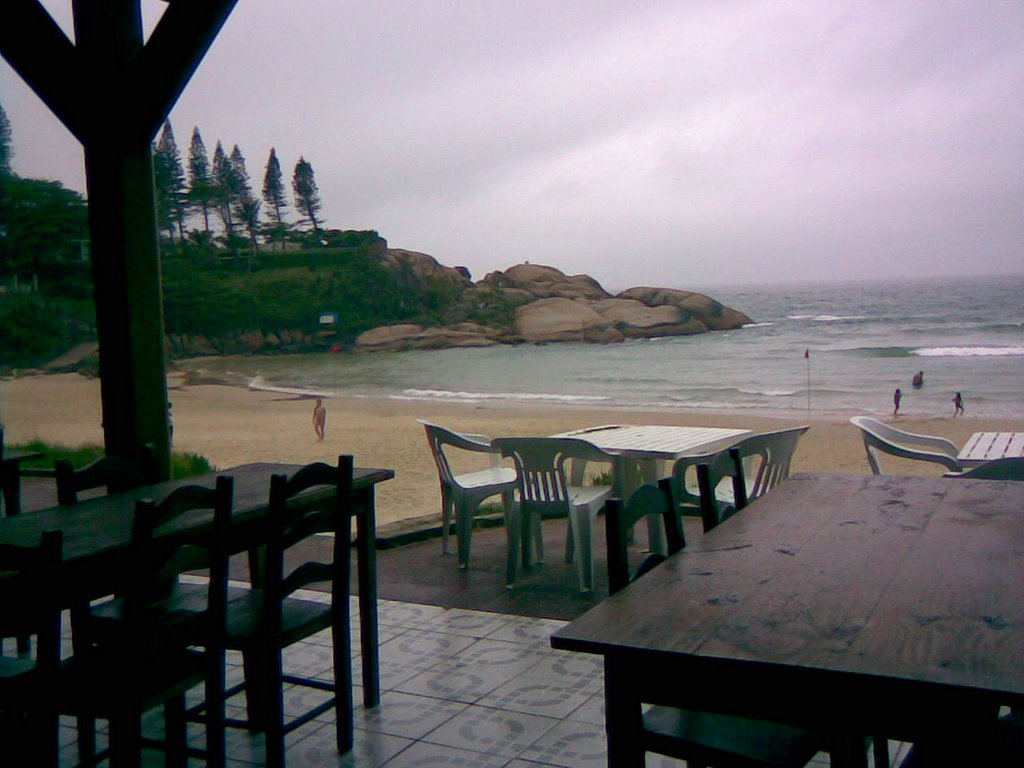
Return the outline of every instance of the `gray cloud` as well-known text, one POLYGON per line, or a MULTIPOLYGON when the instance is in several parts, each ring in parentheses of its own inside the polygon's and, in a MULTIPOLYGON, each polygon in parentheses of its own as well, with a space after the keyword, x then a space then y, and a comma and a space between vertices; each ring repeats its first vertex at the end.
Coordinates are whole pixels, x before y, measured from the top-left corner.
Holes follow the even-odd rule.
MULTIPOLYGON (((356 2, 247 0, 239 4, 171 116, 181 146, 196 125, 209 145, 238 143, 256 180, 272 145, 288 171, 301 154, 313 164, 331 226, 378 229, 395 246, 425 250, 447 263, 467 265, 476 276, 526 259, 593 275, 612 288, 652 283, 685 287, 739 281, 1024 271, 1024 181, 1024 5, 1010 0, 868 0, 822 3, 787 0, 691 2, 356 2)), ((61 179, 81 189, 81 152, 5 65, 0 65, 0 97, 14 127, 17 172, 61 179)))

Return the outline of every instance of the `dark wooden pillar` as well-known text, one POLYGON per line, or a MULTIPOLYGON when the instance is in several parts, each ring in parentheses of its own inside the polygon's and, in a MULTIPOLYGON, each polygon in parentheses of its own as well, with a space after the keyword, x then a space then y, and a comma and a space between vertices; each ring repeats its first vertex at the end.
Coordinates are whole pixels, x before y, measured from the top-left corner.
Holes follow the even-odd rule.
POLYGON ((146 442, 156 448, 162 475, 169 475, 169 439, 159 247, 151 141, 237 1, 170 2, 148 41, 143 40, 140 0, 73 0, 75 44, 68 39, 37 0, 5 0, 0 6, 0 53, 84 146, 94 288, 99 346, 103 425, 106 451, 112 455, 128 456, 146 442))
MULTIPOLYGON (((109 455, 129 456, 144 442, 154 445, 163 476, 169 474, 169 445, 158 234, 150 136, 140 135, 132 116, 131 94, 113 88, 109 96, 96 98, 91 107, 110 119, 88 121, 84 144, 95 305, 98 334, 105 448, 109 455)), ((129 82, 128 72, 143 46, 141 14, 138 0, 74 0, 76 46, 84 63, 97 73, 110 73, 114 82, 129 82)))

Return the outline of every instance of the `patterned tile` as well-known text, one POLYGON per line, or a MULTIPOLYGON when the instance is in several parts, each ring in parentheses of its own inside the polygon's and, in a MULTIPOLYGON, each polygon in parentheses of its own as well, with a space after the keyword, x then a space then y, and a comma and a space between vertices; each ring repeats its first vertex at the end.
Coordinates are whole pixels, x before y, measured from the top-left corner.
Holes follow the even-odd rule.
POLYGON ((507 758, 500 756, 494 756, 466 750, 461 750, 434 744, 417 742, 387 762, 383 768, 459 768, 503 768, 507 762, 507 758))
POLYGON ((392 691, 388 691, 382 694, 380 705, 372 709, 359 708, 356 712, 356 726, 364 730, 415 739, 421 738, 463 710, 466 705, 441 699, 413 695, 392 691))
POLYGON ((408 629, 397 637, 381 645, 379 651, 381 684, 384 689, 389 689, 420 673, 424 672, 441 662, 456 657, 465 649, 474 643, 473 638, 426 630, 408 629))
POLYGON ((467 703, 473 703, 508 680, 508 674, 500 669, 495 669, 480 665, 467 666, 457 662, 446 661, 395 686, 395 690, 408 693, 467 703))
POLYGON ((557 724, 522 753, 522 758, 567 768, 583 768, 590 766, 603 768, 606 764, 606 742, 604 726, 570 721, 564 721, 557 724))
POLYGON ((411 740, 385 734, 362 731, 356 731, 354 746, 350 753, 342 754, 337 753, 334 731, 332 727, 323 727, 288 747, 286 760, 288 768, 377 768, 411 744, 411 740))
POLYGON ((383 626, 398 626, 412 628, 419 627, 426 622, 444 612, 445 609, 438 606, 423 605, 385 600, 379 600, 378 605, 378 625, 383 626))
POLYGON ((557 724, 559 720, 533 715, 499 710, 471 705, 421 740, 425 742, 510 758, 519 756, 541 737, 557 724))
POLYGON ((503 625, 487 636, 490 639, 540 645, 546 648, 550 647, 550 635, 567 624, 564 621, 549 619, 513 616, 509 616, 503 625))
POLYGON ((603 658, 599 656, 563 651, 548 650, 539 659, 537 663, 528 670, 530 674, 543 676, 566 683, 574 681, 603 686, 603 658))
POLYGON ((555 718, 563 719, 584 704, 596 691, 592 684, 577 683, 565 684, 554 682, 547 678, 522 674, 482 697, 477 704, 510 711, 542 715, 555 718))
POLYGON ((600 690, 588 698, 585 703, 568 715, 566 719, 574 721, 589 723, 603 726, 605 722, 604 693, 603 690, 600 690))
POLYGON ((449 609, 430 619, 423 626, 432 630, 478 638, 482 638, 498 630, 508 623, 508 616, 489 612, 460 609, 449 609))

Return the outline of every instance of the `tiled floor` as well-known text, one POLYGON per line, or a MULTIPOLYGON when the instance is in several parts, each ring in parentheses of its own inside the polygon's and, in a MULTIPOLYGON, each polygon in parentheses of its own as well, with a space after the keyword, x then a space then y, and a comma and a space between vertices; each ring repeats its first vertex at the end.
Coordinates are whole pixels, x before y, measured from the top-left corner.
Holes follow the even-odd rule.
MULTIPOLYGON (((355 748, 343 756, 335 751, 333 720, 328 714, 288 735, 287 760, 289 768, 321 766, 408 768, 415 766, 461 766, 465 768, 523 768, 604 766, 606 760, 603 721, 602 666, 599 658, 552 650, 547 637, 564 622, 384 600, 379 608, 382 697, 380 706, 371 710, 357 706, 355 748)), ((328 634, 290 648, 285 666, 329 679, 332 675, 328 634)), ((228 739, 229 765, 235 768, 263 765, 263 737, 232 728, 228 739)), ((62 765, 74 765, 77 750, 73 720, 62 723, 62 765)), ((293 712, 321 694, 292 688, 285 706, 293 712)), ((241 678, 241 659, 229 657, 229 683, 241 678)), ((244 714, 242 697, 229 701, 229 716, 244 714)), ((647 766, 683 765, 677 761, 649 756, 647 766)), ((161 753, 146 753, 146 766, 164 765, 161 753)), ((158 733, 162 725, 157 712, 145 724, 158 733)), ((191 737, 199 747, 204 742, 200 725, 191 737)), ((828 765, 827 756, 821 755, 815 764, 828 765)), ((354 630, 354 651, 358 653, 358 632, 354 630)), ((354 659, 354 672, 358 683, 358 660, 354 659)), ((355 700, 361 702, 361 689, 356 688, 355 700)), ((310 593, 311 599, 324 599, 320 593, 310 593)))

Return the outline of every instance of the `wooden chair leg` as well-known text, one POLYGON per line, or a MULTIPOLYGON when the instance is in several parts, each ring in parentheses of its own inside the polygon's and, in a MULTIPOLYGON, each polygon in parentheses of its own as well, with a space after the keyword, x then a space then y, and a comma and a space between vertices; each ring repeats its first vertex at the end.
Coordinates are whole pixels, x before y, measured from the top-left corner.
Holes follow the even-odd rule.
POLYGON ((185 714, 185 702, 184 693, 167 701, 164 705, 164 719, 165 729, 164 736, 167 768, 187 768, 187 730, 185 714))
POLYGON ((109 733, 109 740, 110 768, 141 768, 141 713, 132 713, 116 717, 110 722, 109 733))
MULTIPOLYGON (((372 498, 364 495, 359 504, 362 510, 356 517, 356 537, 358 602, 359 608, 363 695, 364 707, 375 708, 380 702, 380 679, 377 586, 376 524, 372 498)), ((347 585, 344 592, 349 593, 350 589, 347 585)))
POLYGON ((888 741, 886 737, 877 735, 872 738, 873 744, 873 758, 875 768, 887 768, 890 764, 888 746, 888 741))
POLYGON ((269 717, 269 704, 268 699, 273 696, 273 689, 266 673, 267 657, 254 651, 250 650, 243 652, 243 665, 245 684, 246 716, 250 732, 258 732, 265 731, 269 717))
POLYGON ((224 768, 226 761, 225 705, 224 658, 223 653, 213 653, 208 661, 210 667, 207 672, 207 680, 204 688, 205 702, 206 750, 206 763, 209 768, 224 768))
POLYGON ((268 693, 267 703, 265 739, 267 768, 285 768, 284 729, 283 663, 280 650, 271 654, 263 673, 266 678, 268 693))

